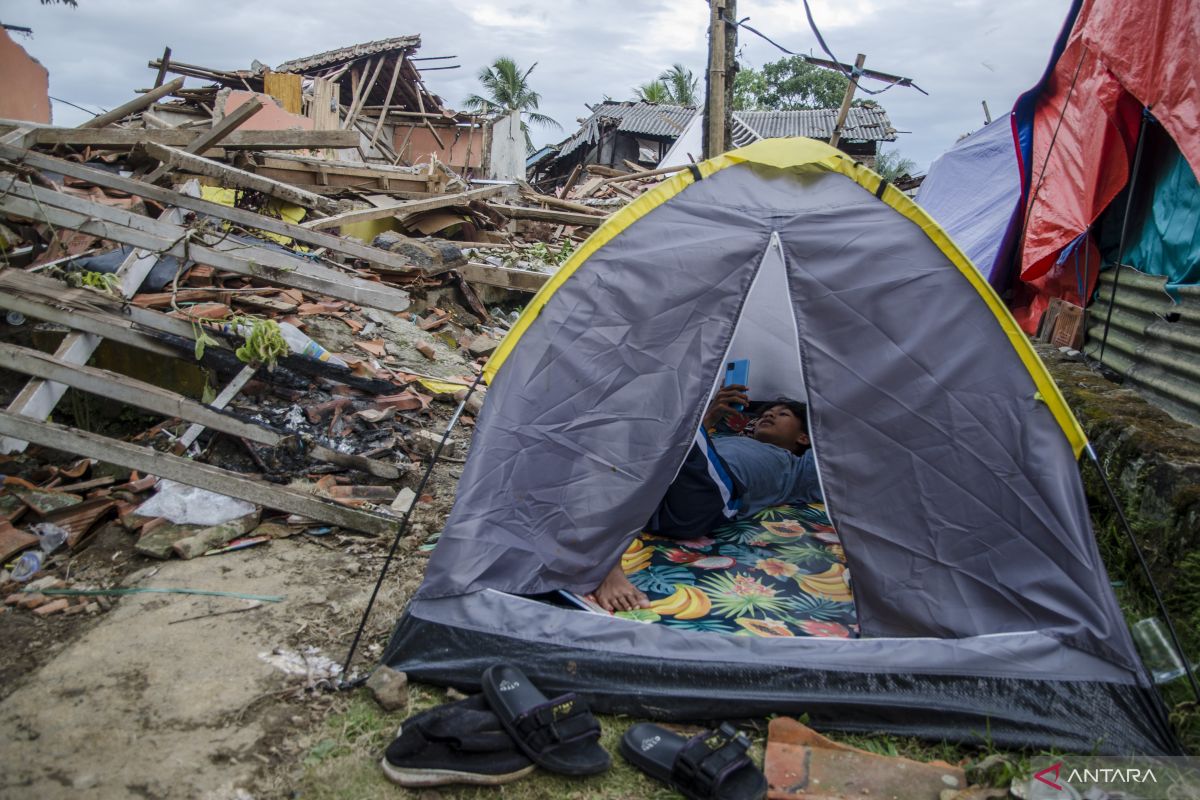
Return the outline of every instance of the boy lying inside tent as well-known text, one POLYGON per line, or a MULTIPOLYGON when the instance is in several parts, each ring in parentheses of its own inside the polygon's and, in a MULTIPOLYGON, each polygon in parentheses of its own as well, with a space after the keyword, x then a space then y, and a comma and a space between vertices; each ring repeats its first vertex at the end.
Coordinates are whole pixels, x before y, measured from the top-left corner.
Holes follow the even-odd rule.
MULTIPOLYGON (((767 508, 785 504, 821 503, 822 496, 808 434, 805 405, 783 398, 769 406, 758 419, 752 436, 731 435, 709 437, 708 433, 738 408, 745 408, 749 402, 746 386, 733 385, 722 388, 710 404, 702 426, 682 468, 644 530, 649 534, 677 540, 696 539, 727 520, 748 518, 767 508)), ((650 606, 648 597, 630 582, 619 562, 589 597, 608 611, 629 611, 650 606)))

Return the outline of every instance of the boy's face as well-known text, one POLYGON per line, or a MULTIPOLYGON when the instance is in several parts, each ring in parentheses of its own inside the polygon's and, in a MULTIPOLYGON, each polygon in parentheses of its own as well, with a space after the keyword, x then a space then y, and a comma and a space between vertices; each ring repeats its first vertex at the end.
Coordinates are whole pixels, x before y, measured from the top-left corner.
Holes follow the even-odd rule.
POLYGON ((753 434, 756 440, 775 445, 796 453, 801 453, 810 443, 809 437, 804 428, 804 421, 799 419, 787 406, 777 405, 769 408, 759 417, 753 434))

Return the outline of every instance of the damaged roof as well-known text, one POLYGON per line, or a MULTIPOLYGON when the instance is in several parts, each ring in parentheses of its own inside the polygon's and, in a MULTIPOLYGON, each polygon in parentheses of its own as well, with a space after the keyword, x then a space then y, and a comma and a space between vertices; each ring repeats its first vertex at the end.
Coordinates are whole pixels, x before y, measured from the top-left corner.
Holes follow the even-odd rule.
POLYGON ((276 67, 275 72, 299 73, 325 66, 337 65, 369 56, 409 48, 418 49, 421 44, 420 35, 408 35, 353 45, 285 62, 276 67))
MULTIPOLYGON (((823 140, 827 140, 832 136, 838 109, 814 109, 790 111, 738 111, 733 113, 733 141, 736 146, 744 146, 760 139, 800 136, 823 140)), ((896 141, 896 132, 885 110, 878 106, 855 106, 850 108, 842 134, 842 139, 870 141, 896 141)))
POLYGON ((599 140, 602 131, 613 126, 620 132, 649 136, 676 138, 680 136, 691 120, 698 112, 695 108, 635 101, 605 102, 593 107, 593 114, 584 121, 581 128, 561 146, 559 157, 565 156, 584 144, 593 144, 599 140))

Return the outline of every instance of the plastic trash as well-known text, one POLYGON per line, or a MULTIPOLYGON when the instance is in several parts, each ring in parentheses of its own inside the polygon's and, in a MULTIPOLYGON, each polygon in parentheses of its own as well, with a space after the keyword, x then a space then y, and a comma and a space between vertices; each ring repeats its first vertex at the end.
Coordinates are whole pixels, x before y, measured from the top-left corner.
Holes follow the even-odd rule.
POLYGON ((48 556, 68 541, 69 532, 56 524, 43 522, 30 526, 29 531, 38 537, 41 550, 48 556))
POLYGON ((254 512, 257 508, 253 504, 199 488, 188 486, 164 479, 158 482, 155 495, 140 506, 137 511, 138 515, 150 517, 166 517, 171 523, 210 526, 220 525, 238 519, 254 512))
POLYGON ((19 558, 11 571, 12 580, 22 583, 26 582, 32 578, 41 568, 43 561, 43 553, 39 550, 34 550, 25 553, 19 558))
MULTIPOLYGON (((329 352, 321 345, 310 338, 293 325, 286 322, 279 322, 278 324, 282 338, 293 353, 306 356, 313 359, 343 367, 348 367, 347 363, 329 352)), ((227 333, 236 333, 244 338, 250 334, 250 328, 245 325, 240 325, 235 328, 227 323, 222 329, 227 333)))
POLYGON ((303 333, 292 324, 285 322, 279 322, 279 327, 283 338, 293 352, 321 361, 347 368, 347 363, 329 352, 322 346, 303 333))
POLYGON ((8 324, 15 327, 23 325, 25 323, 26 319, 23 314, 17 311, 8 311, 5 318, 8 324))

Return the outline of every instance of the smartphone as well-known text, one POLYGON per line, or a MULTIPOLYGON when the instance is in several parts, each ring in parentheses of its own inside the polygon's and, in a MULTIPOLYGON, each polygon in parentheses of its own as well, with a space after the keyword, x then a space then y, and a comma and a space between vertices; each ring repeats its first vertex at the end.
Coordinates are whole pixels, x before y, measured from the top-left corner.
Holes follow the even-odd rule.
MULTIPOLYGON (((727 362, 725 372, 724 380, 722 386, 739 385, 744 386, 748 386, 749 374, 749 359, 739 359, 727 362)), ((745 410, 741 404, 733 404, 733 407, 740 412, 745 410)))

